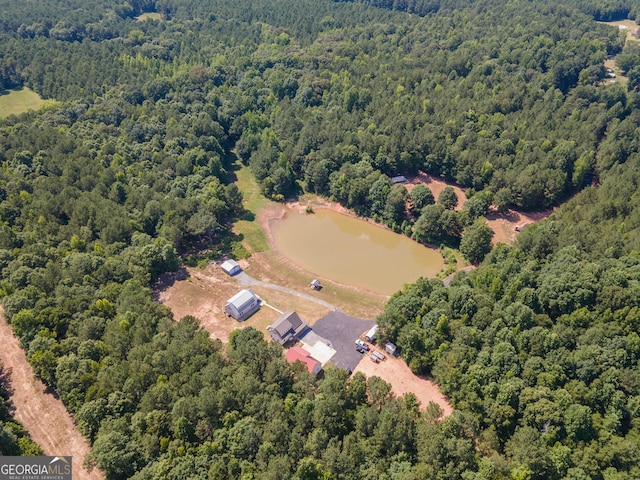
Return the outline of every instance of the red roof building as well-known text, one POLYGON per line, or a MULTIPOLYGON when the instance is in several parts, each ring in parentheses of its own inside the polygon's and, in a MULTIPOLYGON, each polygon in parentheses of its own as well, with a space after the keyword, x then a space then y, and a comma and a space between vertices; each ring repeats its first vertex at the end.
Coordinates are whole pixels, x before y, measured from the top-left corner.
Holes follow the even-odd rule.
POLYGON ((317 375, 320 371, 322 367, 318 361, 311 357, 309 353, 299 346, 296 346, 291 348, 286 351, 286 358, 287 362, 292 363, 299 361, 303 363, 307 366, 309 372, 314 375, 317 375))

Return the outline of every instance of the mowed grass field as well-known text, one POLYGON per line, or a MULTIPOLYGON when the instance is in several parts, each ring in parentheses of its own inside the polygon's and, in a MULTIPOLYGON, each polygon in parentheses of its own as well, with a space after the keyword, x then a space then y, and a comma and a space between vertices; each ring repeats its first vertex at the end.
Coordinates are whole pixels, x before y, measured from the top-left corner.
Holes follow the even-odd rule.
POLYGON ((17 115, 32 110, 37 110, 45 101, 36 93, 31 90, 27 87, 24 87, 18 90, 11 90, 4 93, 0 94, 0 118, 4 118, 13 114, 17 115))
POLYGON ((243 236, 243 241, 250 252, 253 253, 263 252, 270 249, 269 242, 266 234, 257 218, 258 213, 263 209, 272 206, 278 206, 274 202, 270 201, 261 194, 259 185, 249 170, 247 166, 243 166, 235 172, 237 179, 236 183, 243 195, 243 205, 247 213, 237 221, 234 227, 235 233, 243 236))

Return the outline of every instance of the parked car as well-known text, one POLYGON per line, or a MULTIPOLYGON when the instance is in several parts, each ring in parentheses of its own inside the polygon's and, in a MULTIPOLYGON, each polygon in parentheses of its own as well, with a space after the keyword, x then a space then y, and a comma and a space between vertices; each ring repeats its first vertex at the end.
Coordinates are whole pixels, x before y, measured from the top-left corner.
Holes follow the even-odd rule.
POLYGON ((355 342, 356 346, 361 348, 365 350, 365 351, 369 351, 370 349, 370 348, 366 343, 359 339, 356 339, 355 342))
POLYGON ((359 353, 363 354, 365 353, 365 349, 358 345, 356 345, 356 349, 359 353))

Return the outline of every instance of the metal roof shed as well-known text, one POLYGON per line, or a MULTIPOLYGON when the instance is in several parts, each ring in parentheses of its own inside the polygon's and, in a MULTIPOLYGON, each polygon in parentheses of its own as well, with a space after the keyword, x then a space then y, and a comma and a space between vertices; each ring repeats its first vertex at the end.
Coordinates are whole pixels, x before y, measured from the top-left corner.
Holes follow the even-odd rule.
POLYGON ((226 273, 231 276, 235 275, 241 272, 242 270, 238 262, 232 259, 228 259, 230 260, 227 260, 223 263, 221 265, 222 270, 226 273))
POLYGON ((397 356, 397 346, 391 342, 387 342, 385 346, 385 351, 391 355, 393 356, 397 356))

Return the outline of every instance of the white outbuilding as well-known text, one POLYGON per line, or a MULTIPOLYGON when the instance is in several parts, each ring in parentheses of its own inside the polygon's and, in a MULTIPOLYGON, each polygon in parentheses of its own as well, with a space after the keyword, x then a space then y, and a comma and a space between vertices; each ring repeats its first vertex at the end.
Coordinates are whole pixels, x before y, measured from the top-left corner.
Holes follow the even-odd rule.
POLYGON ((376 323, 369 331, 364 334, 365 339, 369 342, 374 343, 376 338, 376 335, 378 330, 378 326, 376 323))
POLYGON ((230 260, 227 260, 223 263, 221 265, 222 270, 226 273, 231 276, 233 276, 241 272, 243 270, 242 269, 238 262, 232 259, 228 259, 230 260))

